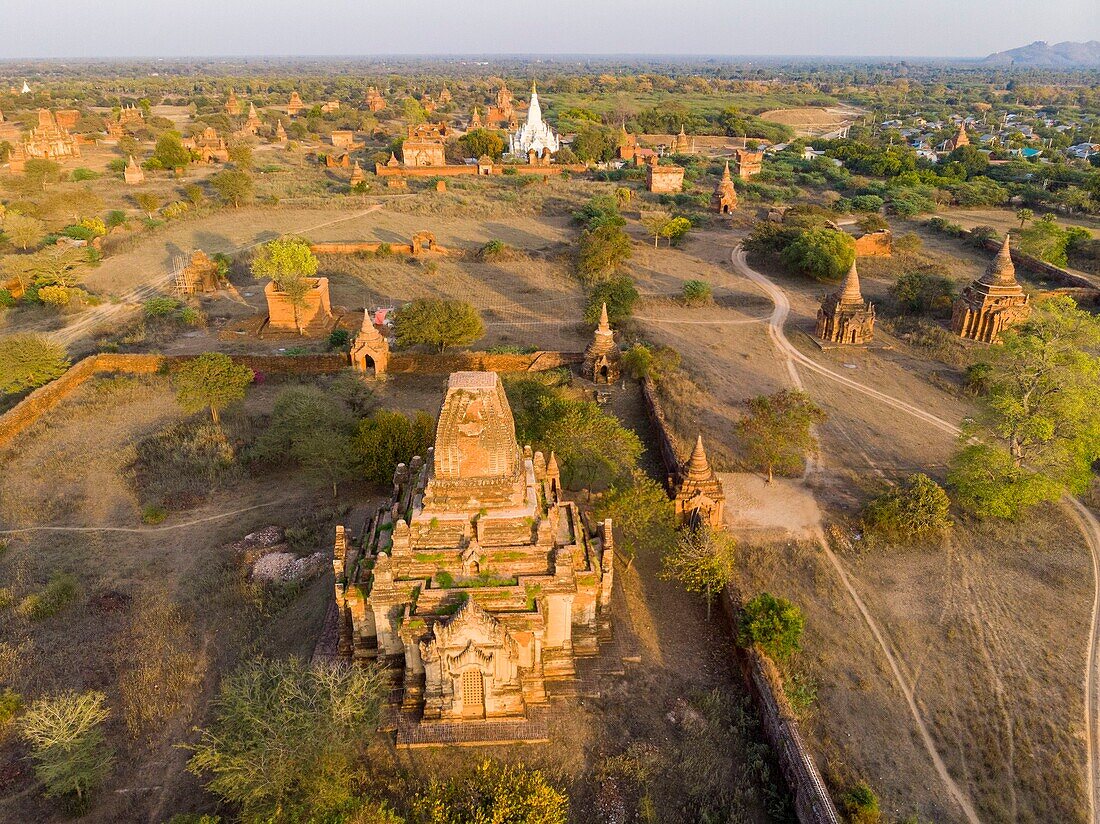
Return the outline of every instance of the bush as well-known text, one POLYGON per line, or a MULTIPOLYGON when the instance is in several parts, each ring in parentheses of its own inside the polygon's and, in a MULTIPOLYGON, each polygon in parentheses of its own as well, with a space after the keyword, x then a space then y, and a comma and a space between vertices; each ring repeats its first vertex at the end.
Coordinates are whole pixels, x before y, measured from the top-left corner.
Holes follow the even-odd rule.
POLYGON ((876 195, 860 195, 852 198, 850 202, 852 211, 857 212, 874 213, 878 212, 883 208, 885 201, 880 197, 876 195))
POLYGON ((891 289, 891 293, 903 312, 917 315, 936 314, 949 312, 954 301, 954 283, 946 277, 921 271, 914 271, 902 274, 891 289))
POLYGON ((419 298, 400 308, 394 315, 394 329, 398 345, 407 346, 420 344, 433 346, 443 353, 447 347, 468 345, 484 336, 485 328, 475 307, 465 301, 430 298, 419 298))
POLYGON ((168 517, 168 511, 163 505, 150 504, 143 507, 142 512, 141 519, 143 523, 153 525, 162 523, 168 517))
POLYGON ((539 771, 522 766, 507 765, 487 760, 479 764, 473 774, 443 782, 434 779, 426 792, 417 795, 413 800, 414 820, 417 824, 476 824, 480 822, 499 822, 503 824, 566 824, 569 810, 568 795, 549 784, 539 771))
POLYGON ((145 316, 149 318, 159 318, 172 316, 180 307, 180 302, 174 298, 161 296, 152 298, 146 301, 143 305, 143 311, 145 316))
POLYGON ((949 498, 943 488, 925 474, 910 475, 903 486, 895 486, 870 501, 863 511, 862 522, 868 533, 896 540, 911 541, 929 537, 946 532, 951 526, 949 498))
POLYGON ((848 819, 851 824, 878 824, 881 820, 881 814, 878 797, 867 783, 861 781, 846 791, 841 798, 841 805, 848 819))
POLYGON ((630 318, 635 304, 639 298, 639 294, 630 275, 623 274, 614 276, 596 284, 589 290, 584 318, 587 323, 596 324, 599 320, 602 306, 606 303, 609 322, 614 325, 620 325, 630 318))
POLYGON ((330 350, 342 349, 348 346, 351 340, 351 335, 349 331, 345 329, 336 329, 328 336, 327 345, 330 350))
POLYGON ((738 642, 743 648, 757 645, 772 658, 781 661, 788 659, 793 653, 801 649, 800 640, 804 627, 805 621, 800 609, 788 600, 764 592, 750 600, 743 608, 738 630, 738 642))
POLYGON ((683 284, 682 291, 682 300, 686 306, 693 306, 709 305, 713 300, 712 291, 710 285, 704 281, 698 280, 688 280, 683 284))
POLYGON ((112 210, 107 213, 107 217, 105 222, 107 227, 112 228, 124 225, 127 221, 125 212, 121 210, 112 210))
POLYGON ((15 393, 38 387, 61 376, 69 368, 69 361, 63 348, 42 335, 13 335, 0 340, 0 395, 15 393))
POLYGON ((804 230, 780 253, 784 264, 796 271, 823 281, 838 281, 847 273, 855 259, 855 251, 854 240, 845 232, 827 228, 804 230))
POLYGON ((44 620, 59 613, 75 599, 79 590, 77 579, 72 575, 65 573, 60 573, 51 578, 41 592, 26 596, 17 607, 17 611, 24 617, 32 621, 44 620))
POLYGON ((107 743, 103 726, 109 715, 105 696, 100 692, 66 693, 37 699, 19 720, 20 734, 29 744, 37 778, 44 784, 46 797, 74 796, 79 809, 83 809, 89 793, 95 790, 107 776, 114 762, 114 753, 107 743))
POLYGON ((18 714, 23 708, 24 703, 21 695, 10 688, 6 687, 0 691, 0 740, 1 742, 18 714))
POLYGON ((434 419, 426 413, 419 411, 413 419, 397 412, 381 410, 360 421, 354 443, 357 459, 365 479, 380 486, 389 486, 392 482, 394 471, 399 463, 407 463, 416 455, 424 456, 434 440, 434 419))

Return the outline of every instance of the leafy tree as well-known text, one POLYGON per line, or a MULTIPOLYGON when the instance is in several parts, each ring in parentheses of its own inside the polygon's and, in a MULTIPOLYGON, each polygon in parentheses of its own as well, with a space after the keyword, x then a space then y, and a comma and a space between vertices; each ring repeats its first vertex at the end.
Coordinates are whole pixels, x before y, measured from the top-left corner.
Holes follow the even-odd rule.
POLYGON ((245 170, 251 169, 253 164, 253 151, 251 146, 245 142, 237 142, 230 145, 228 148, 229 159, 239 168, 245 170))
POLYGON ((75 223, 84 218, 93 216, 103 208, 103 200, 87 186, 75 189, 58 192, 50 196, 43 205, 44 210, 50 214, 56 215, 75 223))
POLYGON ((662 235, 668 240, 670 246, 678 246, 681 241, 688 233, 691 229, 692 225, 689 218, 678 216, 673 218, 665 228, 662 235))
POLYGON ((403 101, 402 108, 404 119, 410 125, 414 125, 424 123, 427 119, 427 113, 422 106, 419 101, 412 97, 408 97, 403 101))
POLYGON ((458 141, 466 157, 480 158, 486 155, 495 160, 499 159, 502 155, 504 150, 504 141, 499 132, 482 128, 469 131, 458 141))
POLYGON ((26 271, 31 277, 34 284, 40 287, 49 286, 59 286, 69 288, 78 286, 80 282, 79 274, 83 269, 87 261, 87 256, 84 250, 60 246, 53 246, 24 257, 22 261, 26 271))
POLYGON ((619 227, 625 226, 625 220, 619 212, 619 197, 605 194, 593 197, 577 211, 573 215, 574 221, 583 224, 585 229, 593 230, 605 225, 611 225, 619 227))
POLYGON ((183 146, 181 135, 174 131, 166 131, 158 139, 153 153, 150 162, 155 168, 166 169, 170 170, 187 166, 191 161, 190 152, 183 146))
POLYGON ((209 408, 213 422, 220 427, 220 412, 229 406, 244 399, 246 390, 255 378, 254 372, 246 366, 236 364, 230 357, 222 353, 208 352, 186 362, 177 369, 173 377, 177 395, 177 401, 185 411, 192 413, 209 408))
POLYGON ((0 338, 0 395, 20 392, 43 385, 61 376, 69 368, 69 361, 63 347, 43 336, 26 334, 0 338))
POLYGON ((623 555, 631 566, 640 548, 652 550, 666 547, 673 543, 675 531, 675 514, 672 504, 662 485, 638 469, 633 469, 629 478, 618 481, 598 500, 596 507, 596 517, 600 521, 610 518, 619 537, 616 541, 616 553, 623 555))
POLYGON ((805 393, 797 390, 784 390, 769 396, 758 396, 747 401, 749 414, 737 423, 737 432, 749 453, 750 459, 757 468, 767 470, 769 483, 775 471, 793 475, 802 470, 805 453, 817 445, 811 430, 814 425, 824 422, 825 414, 805 393))
POLYGON ((225 169, 210 178, 210 185, 223 203, 232 205, 237 208, 253 199, 254 183, 252 176, 246 171, 239 169, 225 169))
POLYGON ((659 238, 667 236, 666 232, 673 219, 670 213, 663 211, 649 211, 641 214, 641 222, 646 229, 648 233, 654 237, 654 248, 657 248, 659 238))
POLYGON ((240 805, 245 821, 319 820, 344 808, 352 801, 354 784, 365 743, 377 728, 386 684, 376 669, 368 666, 308 666, 297 658, 282 661, 261 659, 241 665, 223 681, 218 697, 213 701, 213 719, 192 749, 188 770, 198 776, 209 776, 207 788, 229 802, 240 805))
POLYGON ((680 354, 670 347, 635 344, 623 354, 622 366, 631 376, 638 380, 648 377, 658 381, 679 367, 680 363, 680 354))
POLYGON ((989 159, 978 147, 971 145, 965 145, 957 148, 950 153, 946 159, 946 163, 957 163, 961 165, 968 179, 985 173, 990 167, 989 159))
POLYGON ((12 212, 6 215, 3 222, 4 233, 8 236, 12 243, 24 251, 32 246, 38 246, 45 234, 45 225, 42 221, 30 216, 12 212))
POLYGON ((903 486, 894 486, 868 503, 862 514, 862 524, 869 533, 906 541, 918 540, 943 533, 951 527, 950 502, 946 493, 937 483, 926 475, 918 473, 910 476, 903 486))
POLYGON ((890 290, 903 312, 919 315, 949 311, 954 301, 954 282, 945 276, 922 271, 910 271, 901 275, 890 290))
POLYGON ((389 486, 399 462, 407 464, 416 455, 424 456, 433 442, 435 425, 433 418, 425 412, 419 412, 412 418, 394 411, 380 410, 360 421, 353 442, 353 452, 362 475, 370 482, 380 486, 389 486))
POLYGON ((464 301, 427 298, 420 298, 398 309, 394 317, 395 340, 402 346, 422 344, 437 347, 439 352, 444 352, 448 346, 466 346, 484 336, 485 329, 477 310, 470 304, 464 301))
POLYGON ((1095 414, 1100 405, 1100 361, 1092 353, 1100 343, 1100 319, 1079 309, 1071 297, 1053 297, 1036 307, 1029 322, 1004 334, 1002 345, 990 350, 982 381, 987 390, 982 397, 982 413, 960 440, 960 451, 952 461, 948 479, 961 505, 978 514, 1017 518, 1038 501, 1057 499, 1066 490, 1079 494, 1092 479, 1091 465, 1100 455, 1100 418, 1095 414))
POLYGON ((87 800, 86 796, 97 788, 107 776, 113 764, 114 755, 106 740, 103 725, 109 715, 105 696, 99 692, 66 692, 37 699, 19 719, 19 729, 22 737, 29 744, 37 778, 44 783, 46 797, 74 796, 79 808, 83 808, 87 800))
POLYGON ((1071 236, 1069 232, 1057 224, 1053 215, 1045 215, 1026 229, 1021 231, 1017 236, 1019 247, 1024 252, 1056 266, 1067 266, 1067 249, 1071 236))
POLYGON ((736 545, 732 536, 727 532, 705 524, 693 529, 683 529, 676 545, 668 544, 662 560, 662 577, 679 582, 688 592, 703 594, 707 607, 707 619, 710 620, 712 603, 733 579, 736 569, 736 545))
POLYGON ((560 466, 564 485, 570 488, 602 489, 616 482, 623 483, 635 467, 642 450, 641 442, 634 432, 624 427, 616 417, 604 413, 596 403, 570 397, 561 386, 551 385, 552 375, 514 379, 506 386, 515 418, 517 435, 521 443, 532 443, 546 453, 555 452, 560 466))
POLYGON ((571 150, 580 162, 606 162, 613 159, 616 151, 616 142, 609 131, 595 126, 586 126, 579 131, 571 145, 571 150))
POLYGON ((781 252, 781 258, 786 265, 799 272, 823 281, 839 281, 849 270, 855 258, 854 240, 847 233, 832 229, 823 228, 804 231, 781 252))
POLYGON ((795 652, 801 649, 800 642, 805 622, 802 612, 796 605, 785 599, 764 591, 749 601, 743 608, 738 631, 738 643, 744 647, 758 646, 772 658, 782 661, 787 659, 795 652))
POLYGON ((639 294, 631 277, 626 274, 619 274, 597 283, 589 290, 584 317, 588 323, 594 324, 598 322, 603 304, 607 306, 609 322, 616 325, 622 324, 632 316, 633 307, 639 298, 639 294))
POLYGON ((550 784, 539 771, 519 765, 509 765, 487 760, 479 764, 473 774, 453 779, 445 783, 433 778, 427 791, 416 796, 413 801, 413 815, 409 824, 519 824, 567 824, 569 808, 568 796, 550 784))
POLYGON ((586 283, 610 277, 632 255, 632 245, 629 237, 620 226, 608 222, 594 228, 583 231, 580 237, 577 267, 581 280, 586 283))

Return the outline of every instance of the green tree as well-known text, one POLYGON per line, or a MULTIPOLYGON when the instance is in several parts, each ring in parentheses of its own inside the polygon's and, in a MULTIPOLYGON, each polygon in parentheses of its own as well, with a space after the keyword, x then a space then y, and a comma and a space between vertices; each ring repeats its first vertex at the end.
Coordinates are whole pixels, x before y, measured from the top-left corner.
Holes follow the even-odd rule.
POLYGON ((380 410, 360 421, 353 442, 353 451, 360 471, 367 480, 379 486, 391 485, 396 466, 400 463, 408 464, 415 455, 425 456, 429 447, 433 444, 435 424, 433 418, 425 412, 419 412, 412 418, 394 411, 380 410))
POLYGON ((466 157, 480 158, 486 155, 495 160, 500 159, 504 150, 504 141, 499 132, 482 128, 473 130, 465 134, 458 141, 466 157))
POLYGON ((621 227, 608 222, 582 232, 579 244, 577 268, 582 282, 589 283, 610 277, 632 254, 632 245, 629 237, 621 227))
POLYGON ((696 528, 682 530, 679 539, 674 545, 669 544, 662 560, 662 577, 679 582, 682 587, 689 592, 703 594, 707 608, 707 618, 709 622, 713 602, 734 578, 736 569, 736 543, 728 532, 705 524, 696 528))
POLYGON ((640 296, 631 277, 626 274, 617 274, 595 284, 589 289, 584 318, 590 324, 598 323, 602 308, 606 304, 610 323, 620 325, 629 319, 632 315, 633 308, 640 296))
POLYGON ((1021 231, 1025 226, 1026 224, 1034 219, 1034 210, 1027 208, 1022 208, 1017 210, 1015 216, 1020 223, 1021 231))
POLYGON ((69 368, 69 361, 63 347, 40 335, 25 334, 0 338, 0 395, 20 392, 43 385, 61 376, 69 368))
POLYGON ((519 765, 509 765, 487 760, 479 764, 473 774, 442 782, 434 778, 426 791, 413 799, 413 815, 410 824, 567 824, 569 809, 568 795, 550 784, 539 771, 519 765))
POLYGON ((435 346, 441 354, 450 346, 467 346, 485 335, 485 329, 477 310, 470 304, 464 301, 429 298, 419 298, 398 309, 394 316, 394 327, 396 339, 399 345, 406 346, 421 344, 435 346))
POLYGON ((919 473, 908 476, 904 485, 892 487, 869 502, 863 511, 862 522, 866 532, 904 541, 913 541, 944 533, 951 527, 949 498, 943 488, 925 474, 919 473))
POLYGON ((30 747, 37 778, 44 784, 46 797, 73 796, 80 809, 87 803, 87 795, 95 790, 107 776, 113 764, 114 755, 106 740, 103 725, 109 716, 105 695, 99 692, 65 692, 37 699, 19 719, 20 734, 30 747))
POLYGON ((796 239, 783 249, 781 256, 784 264, 799 272, 824 281, 839 281, 849 270, 855 258, 854 240, 845 232, 827 228, 819 228, 801 232, 796 239))
POLYGON ((245 142, 236 142, 231 144, 228 148, 229 160, 239 168, 245 170, 251 169, 253 164, 253 151, 251 146, 245 142))
POLYGON ((1071 236, 1069 232, 1057 224, 1054 216, 1048 214, 1037 220, 1028 228, 1018 233, 1017 238, 1021 251, 1057 266, 1067 266, 1067 249, 1071 236))
POLYGON ((638 469, 633 469, 629 478, 617 481, 597 502, 595 512, 598 521, 610 518, 618 536, 615 545, 616 553, 626 558, 630 567, 640 549, 653 550, 662 549, 674 543, 675 529, 675 515, 672 503, 662 485, 638 469))
POLYGON ((664 229, 662 236, 668 240, 669 246, 678 246, 681 241, 688 234, 692 227, 690 220, 686 217, 678 216, 673 218, 664 229))
POLYGON ((707 282, 700 280, 689 280, 684 282, 682 289, 682 301, 689 306, 695 306, 708 305, 713 302, 713 297, 711 287, 707 282))
POLYGON ((413 97, 408 97, 403 101, 402 106, 403 116, 407 124, 412 125, 423 123, 427 120, 427 113, 419 101, 413 97))
POLYGON ((12 243, 24 251, 32 246, 37 246, 45 234, 45 224, 36 218, 10 211, 5 217, 3 223, 4 233, 8 236, 12 243))
POLYGON ((174 131, 166 131, 158 139, 150 161, 156 168, 166 169, 170 170, 187 166, 191 161, 191 154, 183 145, 181 135, 174 131))
POLYGON ((246 171, 239 169, 225 169, 210 178, 210 185, 223 203, 233 205, 234 209, 252 200, 254 189, 254 182, 252 176, 246 171))
POLYGON ((658 248, 658 240, 662 237, 666 237, 666 231, 671 224, 673 218, 670 213, 663 211, 648 211, 641 214, 641 222, 646 229, 648 233, 654 237, 654 248, 658 248))
POLYGON ((941 275, 920 271, 911 271, 902 274, 891 288, 891 293, 903 312, 911 314, 925 314, 946 312, 950 310, 954 300, 954 281, 941 275))
POLYGON ((161 205, 161 198, 150 192, 140 192, 134 195, 134 200, 137 206, 151 219, 161 205))
POLYGON ((318 820, 345 808, 351 802, 365 744, 378 725, 386 680, 371 666, 308 666, 296 658, 281 661, 261 659, 239 666, 223 682, 213 706, 213 719, 194 746, 187 770, 200 777, 209 776, 207 788, 229 802, 240 805, 245 821, 281 821, 318 820))
POLYGON ((758 646, 773 659, 784 661, 801 648, 800 641, 805 622, 802 612, 796 605, 785 599, 764 591, 749 601, 743 608, 738 630, 738 643, 744 647, 758 646))
POLYGON ((737 423, 737 432, 745 447, 753 464, 759 469, 767 471, 769 483, 776 471, 786 474, 794 474, 802 470, 805 452, 815 449, 816 441, 812 433, 812 426, 824 422, 825 414, 805 393, 797 390, 784 390, 776 394, 752 398, 747 403, 749 414, 737 423))
POLYGON ((51 286, 59 286, 69 288, 77 287, 81 280, 80 275, 87 262, 87 255, 84 250, 61 246, 47 247, 24 258, 25 266, 35 285, 40 287, 51 286))
POLYGON ((1018 518, 1037 502, 1056 499, 1066 491, 1081 493, 1092 479, 1091 465, 1100 455, 1100 418, 1095 414, 1100 405, 1100 362, 1092 353, 1100 343, 1100 319, 1079 309, 1071 297, 1052 297, 1035 308, 1029 322, 1004 334, 1002 345, 990 350, 982 378, 984 392, 981 415, 960 439, 960 450, 951 461, 948 479, 961 506, 977 514, 1018 518))
POLYGON ((220 428, 220 412, 229 406, 244 399, 246 390, 255 378, 254 372, 246 366, 236 364, 230 357, 222 353, 209 352, 185 362, 174 372, 173 379, 179 405, 186 411, 192 413, 209 408, 213 422, 220 428))

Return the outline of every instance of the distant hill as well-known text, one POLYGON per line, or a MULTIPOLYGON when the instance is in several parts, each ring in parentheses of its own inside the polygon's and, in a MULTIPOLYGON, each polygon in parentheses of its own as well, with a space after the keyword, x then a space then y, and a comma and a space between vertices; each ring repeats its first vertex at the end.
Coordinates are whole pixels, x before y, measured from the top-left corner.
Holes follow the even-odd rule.
POLYGON ((1043 41, 1036 41, 1026 46, 994 53, 979 62, 984 65, 1030 67, 1041 68, 1100 67, 1100 41, 1092 40, 1087 42, 1063 42, 1051 45, 1043 41))

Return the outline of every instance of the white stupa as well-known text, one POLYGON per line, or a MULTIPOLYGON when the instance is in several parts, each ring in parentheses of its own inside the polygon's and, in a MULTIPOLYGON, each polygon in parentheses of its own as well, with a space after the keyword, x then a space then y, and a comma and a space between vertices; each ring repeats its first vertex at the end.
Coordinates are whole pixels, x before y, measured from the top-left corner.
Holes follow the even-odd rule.
POLYGON ((21 94, 30 94, 32 90, 27 82, 28 81, 24 81, 23 88, 22 86, 21 94))
POLYGON ((536 89, 533 82, 531 93, 531 98, 526 121, 520 129, 509 136, 509 150, 511 154, 521 157, 527 157, 532 150, 541 158, 545 151, 552 155, 560 149, 560 143, 557 135, 549 124, 543 121, 536 89))

